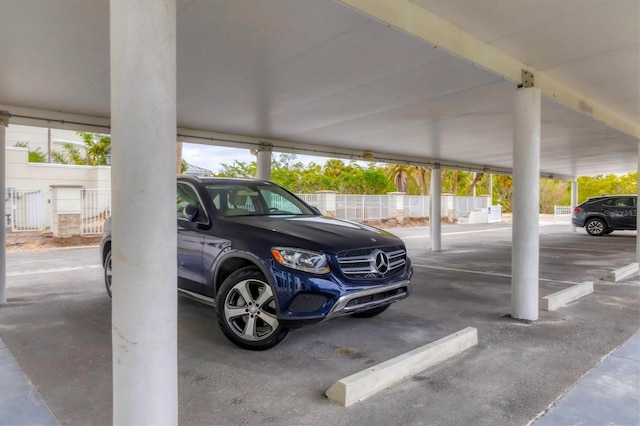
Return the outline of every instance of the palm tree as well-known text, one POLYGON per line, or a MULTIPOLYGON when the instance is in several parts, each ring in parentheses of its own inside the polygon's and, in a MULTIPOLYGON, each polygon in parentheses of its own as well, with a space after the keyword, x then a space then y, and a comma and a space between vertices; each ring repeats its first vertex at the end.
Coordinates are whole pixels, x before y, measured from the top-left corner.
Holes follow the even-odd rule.
POLYGON ((421 195, 429 195, 430 185, 431 171, 424 167, 420 166, 416 166, 413 174, 413 178, 419 189, 421 195))
POLYGON ((467 188, 466 196, 470 196, 473 194, 473 190, 482 179, 484 175, 483 171, 478 173, 476 173, 476 174, 468 189, 467 188))
POLYGON ((46 162, 46 157, 45 155, 38 146, 34 151, 30 149, 27 142, 18 142, 13 146, 17 147, 28 148, 28 162, 38 163, 42 163, 46 162))
POLYGON ((78 132, 78 135, 82 137, 84 144, 84 153, 79 145, 67 142, 63 144, 63 153, 56 151, 52 152, 52 159, 54 163, 84 165, 107 165, 107 156, 110 152, 111 148, 111 140, 110 136, 83 132, 78 132))
POLYGON ((496 205, 496 202, 502 206, 504 211, 511 212, 511 205, 513 189, 513 181, 511 176, 494 174, 493 177, 493 184, 494 192, 493 196, 497 199, 492 204, 496 205))
POLYGON ((85 144, 86 150, 86 164, 91 165, 107 165, 107 156, 110 152, 111 148, 111 136, 98 134, 82 132, 78 132, 79 136, 81 136, 85 144))
POLYGON ((415 167, 414 166, 397 164, 388 164, 384 169, 385 176, 393 182, 399 192, 407 192, 408 188, 408 182, 409 178, 413 176, 415 167))
POLYGON ((68 142, 63 144, 63 148, 66 152, 69 158, 71 164, 82 165, 86 165, 87 161, 86 157, 82 155, 78 146, 68 142))
POLYGON ((324 174, 332 178, 338 177, 345 169, 345 165, 342 160, 336 159, 329 159, 324 166, 324 174))

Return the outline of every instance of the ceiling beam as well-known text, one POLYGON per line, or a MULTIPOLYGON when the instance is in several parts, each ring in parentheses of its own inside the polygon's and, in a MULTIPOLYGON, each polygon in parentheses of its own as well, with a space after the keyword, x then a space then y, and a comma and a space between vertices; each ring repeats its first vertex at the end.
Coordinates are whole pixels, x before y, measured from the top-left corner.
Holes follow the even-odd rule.
MULTIPOLYGON (((460 162, 449 160, 352 150, 339 147, 249 136, 223 133, 213 131, 182 128, 177 128, 176 140, 182 142, 226 147, 250 149, 258 149, 262 147, 270 147, 273 151, 340 159, 421 166, 429 168, 438 165, 442 168, 510 175, 513 169, 488 165, 460 162)), ((63 113, 4 105, 0 105, 0 111, 7 111, 9 115, 9 123, 14 124, 107 134, 110 134, 110 122, 109 118, 63 113)), ((572 180, 573 176, 562 176, 547 172, 543 172, 540 177, 564 180, 572 180)))
POLYGON ((38 127, 52 128, 77 131, 101 133, 106 134, 110 133, 110 119, 102 117, 63 113, 51 111, 27 108, 5 105, 0 105, 0 110, 8 111, 10 124, 38 127))
POLYGON ((412 36, 499 75, 518 84, 522 84, 522 70, 528 71, 534 75, 536 87, 540 89, 543 95, 558 102, 563 105, 581 113, 586 114, 624 133, 640 139, 640 124, 629 120, 568 86, 553 79, 543 72, 524 63, 516 58, 477 38, 409 0, 378 1, 364 0, 336 0, 339 2, 359 12, 369 16, 387 25, 398 29, 412 36))

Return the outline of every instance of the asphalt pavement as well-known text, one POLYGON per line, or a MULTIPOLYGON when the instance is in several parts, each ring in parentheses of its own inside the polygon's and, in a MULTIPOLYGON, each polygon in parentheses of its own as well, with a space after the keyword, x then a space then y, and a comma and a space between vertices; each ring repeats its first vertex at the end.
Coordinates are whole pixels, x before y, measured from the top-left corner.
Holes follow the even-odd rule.
MULTIPOLYGON (((640 279, 636 276, 614 285, 599 279, 612 269, 627 265, 635 259, 635 232, 618 232, 596 239, 563 224, 540 227, 540 296, 586 281, 594 281, 596 292, 554 312, 541 311, 539 321, 527 323, 510 319, 511 224, 443 225, 442 252, 430 253, 428 228, 396 228, 391 230, 404 239, 415 268, 413 295, 377 317, 367 319, 341 318, 293 331, 282 344, 266 352, 243 351, 229 343, 217 327, 213 308, 180 296, 178 306, 179 406, 180 424, 349 425, 472 425, 583 424, 640 424, 640 398, 638 394, 640 327, 640 279), (478 328, 478 346, 345 409, 327 400, 323 393, 337 380, 467 327, 478 328)), ((0 414, 0 424, 111 424, 111 375, 110 300, 105 294, 97 247, 7 254, 8 303, 0 308, 0 414), (16 400, 34 408, 31 422, 10 409, 16 400)))

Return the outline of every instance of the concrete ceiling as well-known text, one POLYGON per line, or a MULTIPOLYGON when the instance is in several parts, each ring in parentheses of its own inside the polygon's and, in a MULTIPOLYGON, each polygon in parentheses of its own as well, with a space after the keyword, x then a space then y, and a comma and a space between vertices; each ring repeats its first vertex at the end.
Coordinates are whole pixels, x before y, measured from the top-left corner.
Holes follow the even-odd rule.
MULTIPOLYGON (((436 160, 468 167, 508 170, 512 167, 512 98, 520 80, 500 68, 506 63, 524 64, 543 86, 541 170, 546 174, 569 176, 631 171, 637 168, 640 114, 640 2, 636 0, 463 0, 397 0, 393 2, 308 0, 178 0, 178 123, 181 140, 235 146, 267 140, 278 150, 314 152, 359 159, 371 153, 376 160, 427 162, 436 160), (405 24, 416 18, 444 20, 448 36, 441 45, 405 24), (397 23, 372 6, 392 4, 412 15, 397 23), (477 61, 468 47, 478 45, 493 52, 477 61), (468 49, 455 48, 462 40, 468 49)), ((10 111, 14 124, 44 124, 28 117, 83 117, 82 122, 107 124, 110 113, 109 68, 109 2, 105 0, 0 0, 0 109, 10 111)))

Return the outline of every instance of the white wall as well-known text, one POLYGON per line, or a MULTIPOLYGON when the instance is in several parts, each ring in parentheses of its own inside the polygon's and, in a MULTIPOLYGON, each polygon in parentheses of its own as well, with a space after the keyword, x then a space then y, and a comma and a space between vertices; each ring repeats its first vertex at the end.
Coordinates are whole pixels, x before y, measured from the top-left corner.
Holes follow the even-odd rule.
MULTIPOLYGON (((45 128, 10 124, 6 130, 6 147, 12 147, 19 142, 26 142, 31 150, 35 151, 38 147, 42 153, 47 155, 48 145, 48 129, 45 128)), ((63 153, 62 144, 67 142, 79 145, 80 147, 84 147, 83 139, 74 131, 57 129, 51 128, 51 138, 53 147, 53 151, 59 151, 63 153)))
POLYGON ((48 191, 51 185, 80 185, 88 189, 110 189, 111 170, 109 166, 87 166, 41 163, 28 163, 28 149, 7 146, 6 151, 6 185, 17 189, 32 190, 42 189, 48 191))
POLYGON ((50 228, 52 222, 51 201, 50 190, 52 185, 78 185, 88 189, 111 189, 111 166, 87 166, 41 163, 28 163, 28 149, 10 146, 6 146, 6 188, 2 189, 5 195, 7 213, 13 211, 11 203, 8 199, 8 188, 13 188, 17 190, 42 190, 45 195, 45 225, 50 228))

